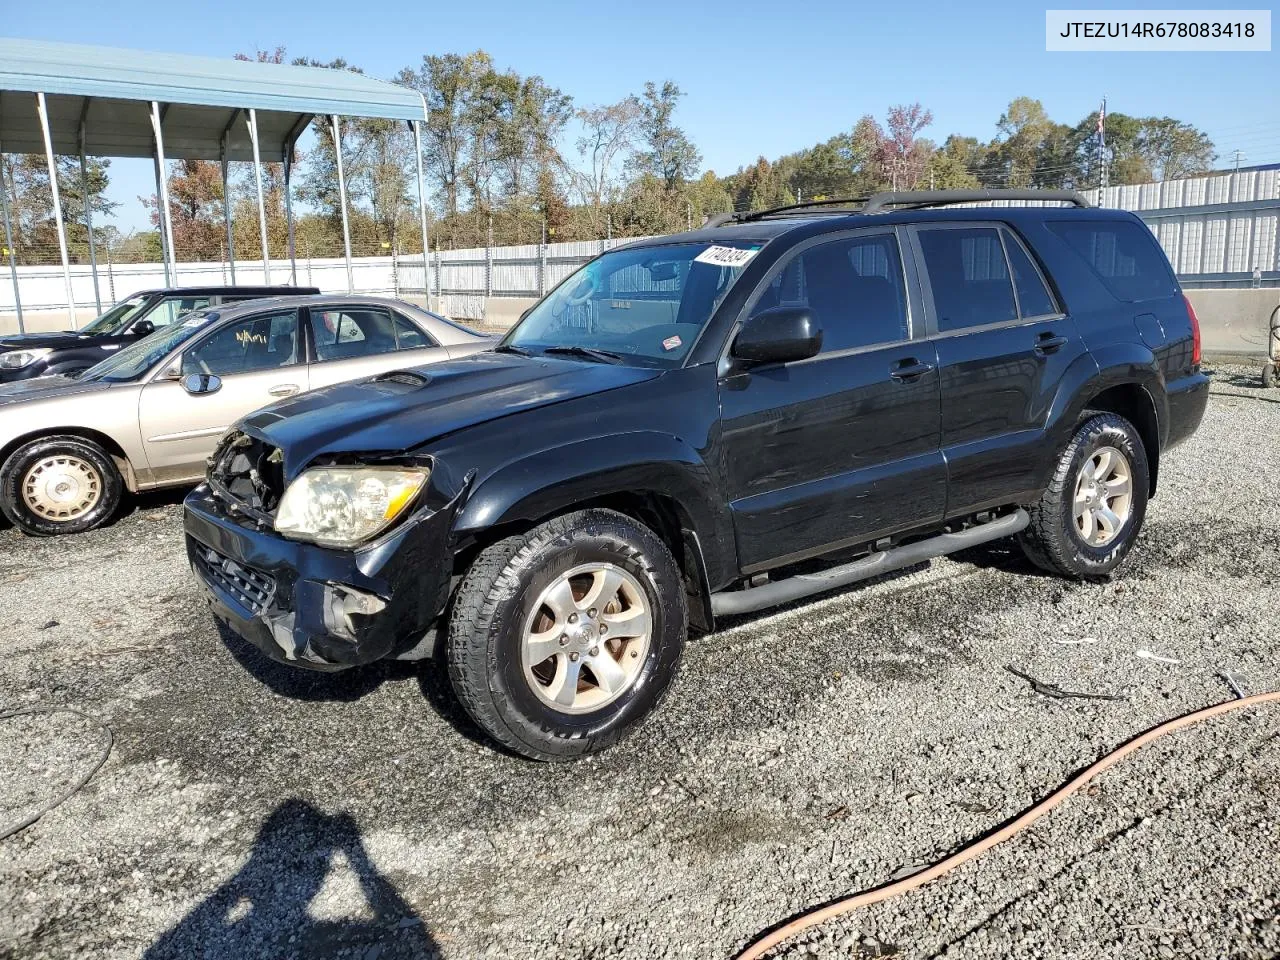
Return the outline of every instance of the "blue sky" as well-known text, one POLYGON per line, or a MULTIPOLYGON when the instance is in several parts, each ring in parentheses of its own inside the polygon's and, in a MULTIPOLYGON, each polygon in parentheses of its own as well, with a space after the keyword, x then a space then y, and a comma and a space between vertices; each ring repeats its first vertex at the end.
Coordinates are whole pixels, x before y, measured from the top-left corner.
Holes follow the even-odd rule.
MULTIPOLYGON (((518 2, 501 0, 461 3, 329 0, 225 0, 201 5, 150 0, 61 0, 56 6, 10 3, 0 24, 4 35, 222 56, 283 45, 291 56, 344 57, 372 75, 387 77, 426 54, 485 48, 501 67, 539 74, 583 105, 612 102, 654 80, 673 79, 686 91, 677 119, 702 151, 706 167, 725 174, 761 155, 772 158, 829 137, 868 112, 882 118, 888 105, 920 101, 936 118, 925 134, 939 141, 953 131, 990 139, 1005 104, 1018 94, 1040 98, 1053 118, 1074 124, 1107 94, 1110 110, 1139 115, 1168 114, 1193 123, 1210 133, 1224 157, 1238 147, 1250 163, 1280 161, 1280 63, 1272 53, 1047 53, 1044 49, 1044 6, 1011 0, 988 3, 718 3, 518 2)), ((117 223, 125 229, 144 225, 136 194, 153 190, 148 162, 116 161, 112 196, 122 202, 117 223)))

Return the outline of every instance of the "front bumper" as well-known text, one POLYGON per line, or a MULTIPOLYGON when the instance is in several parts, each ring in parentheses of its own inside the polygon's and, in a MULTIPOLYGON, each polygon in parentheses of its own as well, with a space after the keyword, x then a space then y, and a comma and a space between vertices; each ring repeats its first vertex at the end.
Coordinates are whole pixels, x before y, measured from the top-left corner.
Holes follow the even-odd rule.
POLYGON ((452 577, 450 530, 460 496, 434 510, 424 505, 388 535, 357 551, 331 549, 285 539, 271 530, 261 530, 232 517, 205 484, 185 498, 184 521, 189 561, 216 617, 272 659, 308 669, 332 671, 393 657, 417 645, 434 625, 447 603, 452 577))

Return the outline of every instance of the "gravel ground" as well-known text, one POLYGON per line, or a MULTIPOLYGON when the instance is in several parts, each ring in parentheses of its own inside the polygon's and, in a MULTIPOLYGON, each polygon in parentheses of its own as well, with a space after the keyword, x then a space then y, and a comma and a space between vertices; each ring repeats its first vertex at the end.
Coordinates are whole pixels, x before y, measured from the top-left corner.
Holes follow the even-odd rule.
MULTIPOLYGON (((620 748, 576 766, 540 766, 493 752, 457 710, 439 667, 395 663, 341 676, 302 675, 268 663, 215 627, 199 600, 181 551, 179 495, 150 499, 110 528, 76 538, 42 541, 0 530, 0 705, 62 704, 101 716, 117 737, 113 755, 84 790, 0 846, 0 957, 565 957, 726 957, 759 932, 806 906, 886 881, 991 829, 1106 751, 1157 722, 1230 696, 1217 670, 1238 670, 1248 691, 1280 689, 1275 642, 1280 604, 1280 393, 1257 390, 1257 370, 1222 367, 1202 430, 1166 460, 1142 538, 1122 572, 1107 584, 1074 584, 1035 574, 1014 550, 999 544, 769 616, 740 619, 694 644, 661 712, 620 748), (1005 666, 1072 690, 1123 695, 1123 701, 1046 699, 1005 666)), ((824 927, 780 952, 785 957, 1272 957, 1280 948, 1280 708, 1259 706, 1171 737, 1106 775, 1023 835, 930 887, 824 927)), ((98 753, 104 732, 80 717, 61 715, 4 720, 0 747, 0 825, 13 822, 65 788, 98 753)))

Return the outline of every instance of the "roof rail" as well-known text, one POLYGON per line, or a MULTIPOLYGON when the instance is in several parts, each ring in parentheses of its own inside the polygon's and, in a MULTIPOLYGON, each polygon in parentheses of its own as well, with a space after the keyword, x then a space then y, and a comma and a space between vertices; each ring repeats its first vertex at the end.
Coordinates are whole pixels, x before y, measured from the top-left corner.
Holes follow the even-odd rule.
POLYGON ((1085 209, 1091 205, 1079 192, 1071 190, 1005 189, 961 189, 953 190, 885 192, 872 196, 858 213, 869 214, 882 212, 892 207, 923 208, 955 204, 1002 200, 1053 201, 1067 202, 1085 209))
POLYGON ((777 215, 801 215, 807 212, 848 214, 860 212, 859 210, 842 210, 828 211, 814 208, 854 205, 861 205, 867 202, 868 197, 853 197, 817 200, 786 205, 760 210, 715 214, 704 223, 704 228, 717 227, 729 222, 741 223, 758 220, 777 215))

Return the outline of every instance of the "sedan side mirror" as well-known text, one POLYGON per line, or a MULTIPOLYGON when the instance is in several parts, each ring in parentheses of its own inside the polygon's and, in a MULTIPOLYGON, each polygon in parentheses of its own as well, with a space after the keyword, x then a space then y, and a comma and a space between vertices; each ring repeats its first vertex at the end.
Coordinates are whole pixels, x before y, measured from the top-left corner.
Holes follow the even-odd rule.
POLYGON ((812 357, 820 351, 823 337, 820 325, 809 309, 800 307, 776 307, 753 315, 744 323, 735 340, 731 352, 736 359, 754 364, 794 362, 812 357))
POLYGON ((203 395, 215 393, 221 388, 222 382, 219 376, 209 374, 196 373, 188 375, 182 380, 182 386, 189 395, 203 395))
POLYGON ((130 332, 139 338, 147 336, 154 332, 156 328, 150 320, 142 319, 137 322, 132 328, 130 332))

